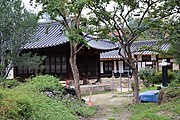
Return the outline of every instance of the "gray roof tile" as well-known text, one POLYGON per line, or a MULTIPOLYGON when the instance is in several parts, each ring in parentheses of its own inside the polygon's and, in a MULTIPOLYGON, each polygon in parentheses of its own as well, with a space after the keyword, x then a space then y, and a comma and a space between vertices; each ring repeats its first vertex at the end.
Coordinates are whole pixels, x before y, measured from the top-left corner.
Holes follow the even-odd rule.
MULTIPOLYGON (((56 22, 54 23, 48 24, 43 23, 39 25, 35 34, 34 35, 37 40, 33 42, 28 43, 22 48, 25 49, 34 49, 50 47, 60 45, 68 42, 69 41, 67 37, 63 34, 62 30, 63 26, 60 24, 56 22), (48 26, 48 30, 47 32, 47 28, 48 26)), ((87 37, 88 45, 93 48, 101 50, 110 50, 118 48, 119 47, 115 44, 107 40, 99 40, 97 41, 91 37, 87 37)))
MULTIPOLYGON (((138 54, 148 55, 153 54, 158 54, 158 52, 147 50, 146 50, 142 52, 138 52, 138 50, 144 46, 153 47, 153 46, 157 46, 157 40, 147 40, 145 41, 136 41, 132 44, 131 49, 132 53, 137 55, 138 54)), ((114 50, 112 51, 101 53, 100 57, 103 58, 123 58, 118 54, 119 50, 114 50)), ((160 50, 167 51, 169 49, 170 45, 169 43, 165 43, 160 46, 160 50)))

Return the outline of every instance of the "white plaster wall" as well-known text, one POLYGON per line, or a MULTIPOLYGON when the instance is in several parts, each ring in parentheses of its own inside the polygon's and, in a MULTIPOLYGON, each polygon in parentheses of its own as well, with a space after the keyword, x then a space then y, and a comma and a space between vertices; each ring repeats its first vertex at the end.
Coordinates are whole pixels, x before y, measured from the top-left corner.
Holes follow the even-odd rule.
POLYGON ((145 62, 142 62, 142 68, 145 68, 145 62))
POLYGON ((119 73, 123 73, 123 61, 118 61, 118 65, 119 73))
POLYGON ((117 73, 117 65, 115 60, 114 63, 114 73, 117 73))
POLYGON ((170 59, 170 62, 175 62, 175 59, 170 59))
POLYGON ((173 70, 179 70, 179 65, 178 65, 174 63, 173 64, 172 68, 173 66, 173 70))
POLYGON ((170 59, 170 62, 173 63, 172 66, 173 68, 171 69, 175 70, 179 70, 179 64, 178 66, 175 62, 177 61, 174 59, 170 59))
POLYGON ((142 68, 141 63, 142 62, 138 62, 138 71, 142 68))
POLYGON ((103 62, 100 62, 100 73, 104 73, 103 66, 103 62))
MULTIPOLYGON (((159 67, 159 71, 162 71, 162 66, 161 66, 158 64, 159 67)), ((159 64, 160 62, 161 64, 162 60, 158 60, 158 62, 159 64)))
POLYGON ((151 55, 151 60, 156 60, 156 55, 151 55))
POLYGON ((152 65, 152 62, 146 62, 146 65, 152 65))

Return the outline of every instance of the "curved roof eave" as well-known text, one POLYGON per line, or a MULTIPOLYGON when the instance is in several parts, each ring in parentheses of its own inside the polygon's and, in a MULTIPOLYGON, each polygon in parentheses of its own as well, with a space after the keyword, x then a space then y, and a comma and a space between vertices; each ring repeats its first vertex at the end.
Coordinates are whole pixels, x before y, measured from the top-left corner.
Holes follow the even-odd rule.
MULTIPOLYGON (((40 23, 37 29, 35 34, 34 35, 35 39, 37 39, 37 41, 31 42, 24 45, 23 49, 38 49, 51 47, 56 46, 69 42, 68 38, 63 34, 62 29, 63 28, 61 24, 57 23, 48 24, 42 23, 41 25, 40 23), (47 27, 48 25, 48 29, 47 27)), ((99 40, 97 41, 93 38, 88 37, 85 39, 89 42, 87 44, 91 47, 95 49, 102 50, 113 50, 118 48, 118 46, 110 41, 104 40, 99 40)))

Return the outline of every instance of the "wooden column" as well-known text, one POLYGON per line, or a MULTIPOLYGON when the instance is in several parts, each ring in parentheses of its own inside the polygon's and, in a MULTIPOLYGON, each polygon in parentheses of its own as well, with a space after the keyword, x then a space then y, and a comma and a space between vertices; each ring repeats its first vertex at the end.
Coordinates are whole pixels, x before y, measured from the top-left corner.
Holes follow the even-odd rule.
POLYGON ((100 62, 100 73, 104 73, 103 62, 100 62))
POLYGON ((114 68, 114 73, 117 73, 117 65, 115 60, 114 62, 114 66, 113 64, 114 68))

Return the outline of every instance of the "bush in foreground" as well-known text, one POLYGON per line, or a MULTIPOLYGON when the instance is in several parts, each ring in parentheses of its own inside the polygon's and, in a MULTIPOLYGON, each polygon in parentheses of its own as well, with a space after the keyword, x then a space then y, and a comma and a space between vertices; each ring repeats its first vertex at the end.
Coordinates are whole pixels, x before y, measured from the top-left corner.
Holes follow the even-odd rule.
POLYGON ((4 120, 6 119, 11 120, 9 119, 16 120, 20 119, 29 120, 74 120, 78 119, 77 112, 78 111, 80 111, 80 116, 84 117, 89 116, 86 112, 90 110, 94 111, 94 109, 88 108, 85 105, 83 106, 78 103, 75 102, 71 103, 71 102, 68 104, 74 104, 70 107, 61 100, 62 99, 51 98, 44 94, 43 95, 43 91, 58 91, 62 92, 63 91, 63 87, 59 84, 58 79, 55 78, 51 76, 39 76, 32 79, 33 80, 28 80, 28 82, 20 84, 20 85, 11 89, 7 88, 1 88, 0 91, 0 119, 4 120), (75 109, 71 107, 76 106, 75 109), (88 109, 83 111, 84 107, 86 109, 88 109))

